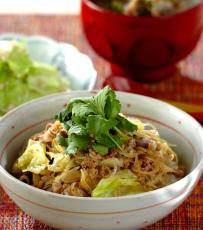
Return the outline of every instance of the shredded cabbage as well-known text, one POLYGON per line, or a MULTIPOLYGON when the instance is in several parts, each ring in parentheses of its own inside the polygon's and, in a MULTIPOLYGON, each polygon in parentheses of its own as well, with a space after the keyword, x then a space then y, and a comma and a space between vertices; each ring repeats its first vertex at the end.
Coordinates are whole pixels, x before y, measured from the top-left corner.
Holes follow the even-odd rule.
POLYGON ((47 156, 48 154, 52 160, 53 158, 53 163, 49 165, 48 166, 48 170, 54 172, 62 172, 66 167, 69 163, 70 160, 70 156, 66 154, 62 153, 57 153, 47 152, 47 156))
POLYGON ((103 165, 114 168, 119 168, 123 166, 123 159, 120 159, 113 157, 111 158, 110 158, 102 160, 100 164, 103 165))
POLYGON ((18 158, 13 167, 13 170, 16 171, 21 170, 24 172, 28 171, 33 173, 38 174, 46 168, 49 163, 49 159, 46 156, 46 150, 44 144, 43 144, 38 141, 34 141, 30 139, 28 143, 28 145, 24 153, 18 158))
POLYGON ((96 187, 92 192, 92 197, 113 197, 127 195, 131 194, 135 194, 145 192, 143 187, 142 186, 137 180, 134 174, 129 170, 121 170, 115 174, 110 176, 107 178, 101 180, 96 187))

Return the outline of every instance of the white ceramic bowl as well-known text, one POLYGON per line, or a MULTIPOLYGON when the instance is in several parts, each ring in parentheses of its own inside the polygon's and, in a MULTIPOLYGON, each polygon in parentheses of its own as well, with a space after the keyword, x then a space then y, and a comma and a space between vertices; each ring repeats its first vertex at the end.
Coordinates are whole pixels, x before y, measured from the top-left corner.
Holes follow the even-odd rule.
POLYGON ((12 164, 16 158, 19 150, 26 141, 28 137, 34 133, 43 129, 45 125, 63 106, 67 102, 73 97, 94 95, 94 92, 71 92, 48 96, 23 105, 10 112, 0 120, 0 177, 1 185, 15 203, 27 213, 39 220, 49 225, 62 229, 67 229, 110 230, 114 230, 118 229, 123 230, 140 228, 151 224, 166 216, 182 203, 191 192, 202 174, 203 168, 203 129, 192 117, 170 105, 154 99, 138 95, 123 93, 118 93, 118 96, 121 101, 123 112, 129 115, 135 116, 156 126, 160 132, 162 137, 166 138, 168 141, 177 145, 176 149, 182 162, 186 165, 188 172, 187 176, 177 182, 163 188, 153 191, 141 194, 112 198, 86 198, 72 197, 56 194, 38 189, 28 185, 14 178, 9 172, 12 164))

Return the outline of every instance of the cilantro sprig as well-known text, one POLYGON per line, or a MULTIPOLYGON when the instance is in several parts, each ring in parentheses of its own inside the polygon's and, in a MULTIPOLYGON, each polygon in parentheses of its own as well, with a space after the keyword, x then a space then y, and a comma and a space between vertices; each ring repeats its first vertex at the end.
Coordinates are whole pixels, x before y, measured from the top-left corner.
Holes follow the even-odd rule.
POLYGON ((128 132, 132 132, 137 130, 137 126, 133 124, 128 120, 124 117, 120 115, 121 105, 119 101, 116 97, 115 93, 109 86, 105 86, 97 95, 93 97, 83 98, 75 98, 70 101, 66 108, 56 115, 56 119, 63 123, 64 126, 68 133, 68 137, 66 138, 59 136, 57 138, 58 143, 66 148, 66 152, 69 154, 75 154, 79 148, 79 150, 86 150, 90 146, 97 152, 101 155, 105 155, 109 153, 109 149, 116 147, 121 148, 122 143, 126 140, 128 132))

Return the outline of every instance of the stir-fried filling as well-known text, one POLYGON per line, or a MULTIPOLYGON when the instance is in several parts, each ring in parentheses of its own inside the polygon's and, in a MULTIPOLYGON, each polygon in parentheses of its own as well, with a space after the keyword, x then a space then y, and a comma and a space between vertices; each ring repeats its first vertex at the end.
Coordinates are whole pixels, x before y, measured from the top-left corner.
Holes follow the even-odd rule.
POLYGON ((155 16, 168 15, 183 11, 194 6, 198 4, 201 0, 94 0, 94 2, 100 6, 109 10, 110 10, 128 15, 140 16, 149 15, 155 16))

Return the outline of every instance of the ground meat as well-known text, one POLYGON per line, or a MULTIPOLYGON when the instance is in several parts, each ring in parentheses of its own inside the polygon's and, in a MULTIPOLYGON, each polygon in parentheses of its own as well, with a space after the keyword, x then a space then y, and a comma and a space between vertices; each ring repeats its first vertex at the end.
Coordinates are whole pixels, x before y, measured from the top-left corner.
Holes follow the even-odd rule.
POLYGON ((123 168, 126 169, 130 168, 131 163, 135 162, 134 161, 134 159, 125 157, 123 160, 123 168))
POLYGON ((173 170, 175 171, 171 173, 177 177, 181 177, 180 178, 184 176, 185 174, 184 170, 182 169, 175 169, 177 170, 173 170))
POLYGON ((116 157, 118 154, 118 150, 117 150, 114 148, 110 150, 109 157, 116 157))
POLYGON ((94 168, 98 165, 96 160, 93 159, 89 157, 85 157, 81 164, 81 167, 84 168, 94 168))

